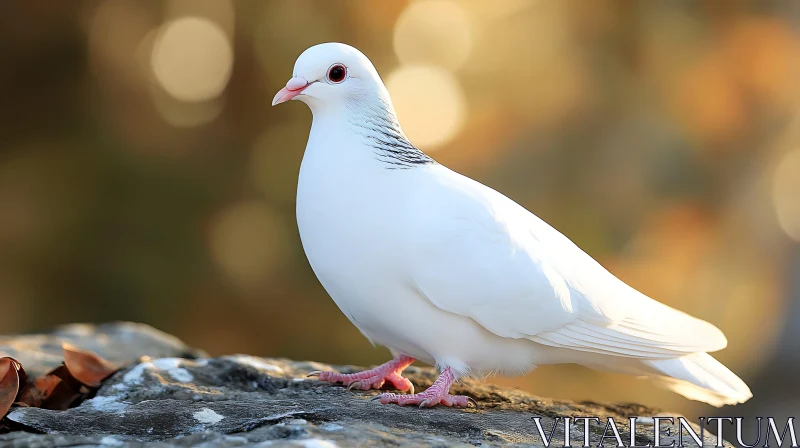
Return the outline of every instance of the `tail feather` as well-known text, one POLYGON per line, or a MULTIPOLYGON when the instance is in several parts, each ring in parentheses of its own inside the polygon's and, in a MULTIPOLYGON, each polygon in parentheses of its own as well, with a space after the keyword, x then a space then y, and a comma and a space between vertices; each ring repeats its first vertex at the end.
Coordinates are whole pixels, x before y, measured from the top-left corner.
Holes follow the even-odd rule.
POLYGON ((701 401, 717 407, 729 404, 743 403, 752 397, 752 393, 746 384, 737 376, 722 364, 707 353, 696 353, 676 358, 641 361, 646 365, 656 371, 660 376, 650 377, 654 383, 693 400, 701 401))

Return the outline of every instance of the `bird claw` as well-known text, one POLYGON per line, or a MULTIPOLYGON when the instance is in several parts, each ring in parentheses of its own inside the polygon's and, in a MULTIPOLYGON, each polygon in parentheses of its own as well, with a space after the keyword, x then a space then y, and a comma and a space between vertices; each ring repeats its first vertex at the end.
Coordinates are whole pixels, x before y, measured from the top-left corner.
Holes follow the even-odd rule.
POLYGON ((407 379, 401 376, 400 372, 414 360, 406 357, 398 357, 393 360, 378 367, 360 372, 346 374, 329 371, 324 371, 316 370, 307 374, 308 377, 317 377, 321 381, 336 384, 343 384, 349 390, 359 390, 380 389, 386 382, 390 382, 396 388, 400 390, 410 390, 413 395, 414 388, 412 383, 407 379))
POLYGON ((478 409, 478 404, 476 400, 475 400, 471 397, 467 397, 467 405, 468 409, 470 407, 477 409, 478 409))
POLYGON ((383 394, 378 394, 368 399, 370 400, 367 401, 373 401, 380 400, 380 399, 383 394))

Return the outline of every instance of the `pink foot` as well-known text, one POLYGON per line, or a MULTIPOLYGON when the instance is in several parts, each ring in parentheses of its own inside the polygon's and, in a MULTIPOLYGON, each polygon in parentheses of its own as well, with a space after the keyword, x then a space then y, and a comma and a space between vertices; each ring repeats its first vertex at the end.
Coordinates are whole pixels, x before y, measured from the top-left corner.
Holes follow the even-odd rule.
POLYGON ((310 373, 309 376, 318 376, 319 380, 334 383, 341 383, 349 387, 348 389, 358 389, 363 390, 376 389, 380 389, 387 380, 393 384, 395 388, 401 391, 409 391, 412 395, 414 392, 414 385, 408 380, 399 374, 416 360, 403 355, 399 355, 391 361, 369 370, 351 374, 344 374, 326 371, 315 371, 310 373))
POLYGON ((433 385, 420 394, 400 395, 392 393, 386 393, 375 396, 370 400, 378 400, 383 404, 393 403, 403 406, 410 404, 416 405, 420 407, 432 407, 438 404, 442 404, 446 406, 469 407, 470 405, 477 408, 477 402, 472 397, 449 395, 449 389, 456 380, 452 371, 448 366, 442 373, 433 385))

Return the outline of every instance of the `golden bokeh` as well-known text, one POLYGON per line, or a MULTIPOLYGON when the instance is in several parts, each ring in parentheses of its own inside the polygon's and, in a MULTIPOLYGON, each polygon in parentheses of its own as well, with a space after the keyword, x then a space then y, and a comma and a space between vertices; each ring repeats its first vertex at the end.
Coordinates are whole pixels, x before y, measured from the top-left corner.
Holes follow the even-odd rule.
POLYGON ((410 65, 431 64, 440 65, 450 69, 456 69, 464 63, 469 55, 472 44, 472 37, 469 20, 466 12, 459 2, 450 0, 419 0, 410 3, 397 20, 394 29, 393 41, 396 54, 402 64, 410 65))
POLYGON ((164 24, 156 37, 153 47, 151 60, 152 70, 161 87, 176 99, 187 102, 205 101, 218 97, 224 90, 230 78, 233 65, 233 53, 229 39, 221 27, 211 20, 195 17, 183 17, 164 24))
POLYGON ((404 66, 388 75, 386 83, 400 121, 404 130, 413 143, 424 149, 433 149, 453 139, 463 127, 467 111, 467 102, 458 80, 449 72, 441 68, 430 66, 404 66))
POLYGON ((213 221, 210 233, 210 246, 214 259, 222 270, 236 286, 245 290, 252 290, 260 286, 278 271, 291 251, 288 245, 289 232, 279 214, 262 202, 251 200, 232 204, 220 213, 213 221))

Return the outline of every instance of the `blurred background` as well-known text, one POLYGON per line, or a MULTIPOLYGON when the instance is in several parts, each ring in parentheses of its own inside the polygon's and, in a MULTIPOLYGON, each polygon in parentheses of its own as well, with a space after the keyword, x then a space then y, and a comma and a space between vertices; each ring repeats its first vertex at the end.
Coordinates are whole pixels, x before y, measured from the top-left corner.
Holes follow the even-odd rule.
MULTIPOLYGON (((5 333, 41 330, 64 322, 126 320, 147 322, 215 355, 238 352, 368 366, 388 360, 387 350, 372 347, 335 307, 312 273, 301 247, 294 216, 297 175, 311 121, 309 109, 298 102, 271 109, 271 97, 290 78, 295 58, 310 45, 330 40, 351 43, 370 57, 388 85, 409 138, 437 160, 510 196, 563 232, 622 279, 656 299, 714 323, 728 335, 729 348, 714 355, 750 383, 756 398, 724 414, 784 416, 800 414, 800 333, 800 1, 636 2, 632 1, 424 0, 408 2, 277 0, 124 0, 59 2, 20 0, 0 4, 0 330, 5 333)), ((546 396, 583 400, 635 401, 695 416, 716 412, 643 382, 571 366, 549 366, 522 378, 492 380, 546 396)))

